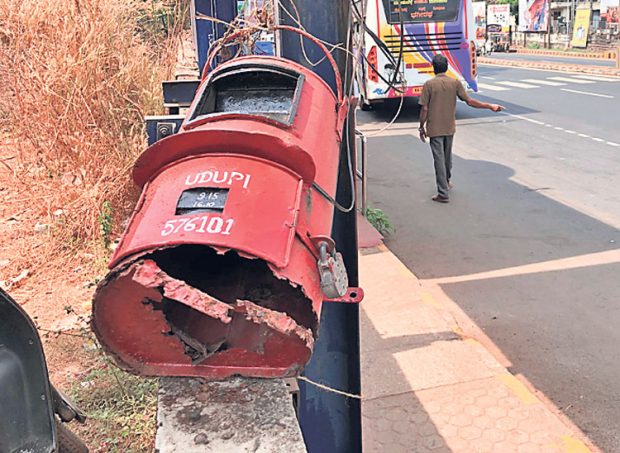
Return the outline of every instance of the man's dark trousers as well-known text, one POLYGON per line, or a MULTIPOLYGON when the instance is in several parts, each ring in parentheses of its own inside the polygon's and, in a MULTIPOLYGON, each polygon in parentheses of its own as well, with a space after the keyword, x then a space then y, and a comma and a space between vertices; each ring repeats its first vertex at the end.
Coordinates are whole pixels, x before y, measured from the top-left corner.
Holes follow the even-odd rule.
POLYGON ((449 191, 448 183, 451 178, 452 160, 452 153, 453 135, 447 136, 430 137, 430 145, 433 155, 438 193, 441 197, 449 198, 449 191))

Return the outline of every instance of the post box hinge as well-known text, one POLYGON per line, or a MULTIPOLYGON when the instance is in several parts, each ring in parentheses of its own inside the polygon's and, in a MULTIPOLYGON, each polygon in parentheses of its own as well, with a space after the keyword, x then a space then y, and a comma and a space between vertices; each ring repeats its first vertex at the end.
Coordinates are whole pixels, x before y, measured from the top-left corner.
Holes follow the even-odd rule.
POLYGON ((357 304, 361 303, 364 297, 364 292, 362 288, 358 287, 348 287, 345 295, 341 297, 330 299, 325 299, 324 302, 332 302, 352 304, 357 304))

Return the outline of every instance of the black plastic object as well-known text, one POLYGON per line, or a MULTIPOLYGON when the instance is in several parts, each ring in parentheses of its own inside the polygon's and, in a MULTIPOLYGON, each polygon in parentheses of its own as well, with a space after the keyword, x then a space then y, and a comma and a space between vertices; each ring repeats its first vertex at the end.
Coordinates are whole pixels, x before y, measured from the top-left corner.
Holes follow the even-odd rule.
POLYGON ((56 438, 51 393, 44 353, 36 328, 24 310, 4 291, 0 290, 0 452, 5 453, 29 452, 34 453, 55 452, 56 438))

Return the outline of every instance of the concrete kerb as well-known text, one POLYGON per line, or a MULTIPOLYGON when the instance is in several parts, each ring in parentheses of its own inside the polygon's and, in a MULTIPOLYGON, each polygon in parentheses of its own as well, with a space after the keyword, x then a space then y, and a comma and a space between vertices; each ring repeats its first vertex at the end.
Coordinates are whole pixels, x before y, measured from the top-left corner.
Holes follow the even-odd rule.
POLYGON ((527 69, 575 73, 607 76, 620 77, 620 68, 616 68, 599 66, 577 65, 571 64, 564 64, 549 62, 538 62, 515 60, 498 60, 484 57, 480 57, 477 62, 482 65, 510 67, 514 67, 527 69))
POLYGON ((468 451, 511 451, 508 446, 520 441, 518 436, 525 436, 529 446, 540 446, 544 437, 546 451, 585 452, 601 451, 556 407, 523 376, 510 374, 510 361, 493 342, 458 305, 443 292, 439 284, 432 281, 420 281, 384 244, 360 252, 360 274, 366 297, 362 305, 362 384, 365 451, 408 451, 403 445, 431 442, 436 446, 443 446, 455 452, 468 451), (512 413, 516 418, 527 414, 529 420, 535 419, 546 429, 533 433, 534 425, 512 420, 512 413), (472 432, 482 436, 503 438, 494 443, 484 437, 467 439, 472 432), (476 397, 476 392, 484 392, 487 387, 489 394, 476 397), (452 400, 445 400, 445 395, 453 395, 452 400))
POLYGON ((571 58, 580 58, 586 60, 598 59, 603 60, 612 60, 616 58, 617 50, 614 49, 605 51, 575 52, 570 52, 555 50, 557 51, 546 49, 529 49, 517 47, 515 53, 545 56, 553 56, 571 58))

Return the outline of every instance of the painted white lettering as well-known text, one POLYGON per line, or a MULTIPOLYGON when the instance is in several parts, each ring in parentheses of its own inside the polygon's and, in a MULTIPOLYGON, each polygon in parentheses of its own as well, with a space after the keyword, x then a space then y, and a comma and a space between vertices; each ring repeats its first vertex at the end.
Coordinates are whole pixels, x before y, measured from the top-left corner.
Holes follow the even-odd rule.
POLYGON ((195 175, 189 175, 187 176, 185 181, 185 185, 193 185, 197 183, 198 181, 198 177, 201 175, 199 174, 195 175))
POLYGON ((185 181, 185 186, 195 186, 201 184, 214 183, 232 186, 237 182, 241 183, 242 187, 248 189, 251 178, 252 175, 235 171, 208 170, 193 174, 187 175, 185 181))
POLYGON ((209 171, 206 171, 199 174, 201 175, 200 178, 199 183, 203 184, 206 183, 210 182, 213 178, 213 172, 209 171))
POLYGON ((161 231, 161 236, 168 236, 182 232, 192 233, 190 232, 211 234, 230 235, 234 223, 234 219, 229 219, 225 220, 220 217, 214 217, 207 215, 191 218, 185 217, 173 219, 166 221, 161 231))
POLYGON ((213 178, 213 182, 216 183, 225 183, 228 178, 229 172, 227 171, 221 172, 221 176, 219 169, 217 172, 216 170, 213 178))

